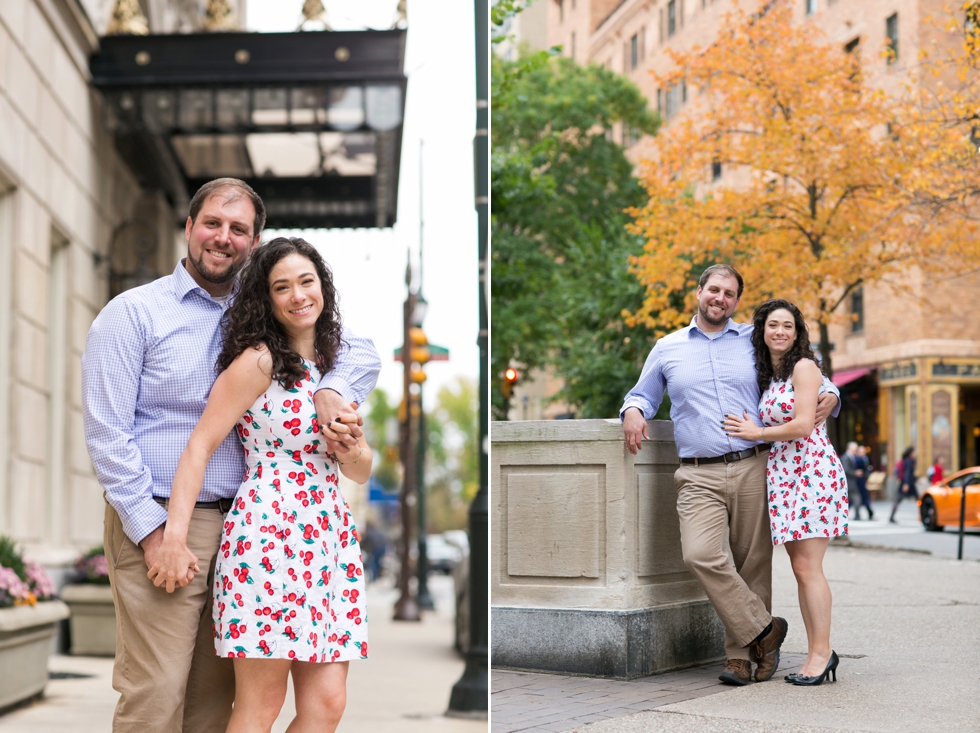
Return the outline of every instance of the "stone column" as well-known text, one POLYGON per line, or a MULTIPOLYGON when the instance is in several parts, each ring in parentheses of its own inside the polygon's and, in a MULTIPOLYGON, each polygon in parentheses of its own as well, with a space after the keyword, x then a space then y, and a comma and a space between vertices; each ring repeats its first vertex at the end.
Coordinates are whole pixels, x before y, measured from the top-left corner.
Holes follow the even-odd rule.
POLYGON ((682 562, 673 473, 678 465, 672 422, 649 421, 650 440, 636 458, 626 451, 619 420, 492 422, 491 618, 491 663, 496 667, 629 679, 724 658, 723 627, 698 584, 682 562))

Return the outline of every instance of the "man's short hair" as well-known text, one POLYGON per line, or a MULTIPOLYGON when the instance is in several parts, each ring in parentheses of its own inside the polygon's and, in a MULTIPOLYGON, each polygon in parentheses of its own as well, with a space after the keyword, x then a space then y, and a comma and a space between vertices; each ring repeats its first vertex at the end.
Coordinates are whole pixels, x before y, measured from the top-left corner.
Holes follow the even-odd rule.
POLYGON ((846 451, 850 452, 851 451, 856 451, 858 447, 858 445, 855 441, 851 441, 847 443, 846 447, 846 451))
POLYGON ((742 294, 744 285, 742 277, 735 268, 727 264, 714 264, 704 270, 699 279, 698 287, 703 288, 708 280, 713 275, 718 274, 727 277, 733 277, 737 280, 738 286, 737 296, 740 300, 742 294))
POLYGON ((226 200, 231 201, 243 195, 251 201, 255 210, 255 215, 252 234, 253 238, 261 233, 264 227, 266 219, 266 211, 263 201, 249 185, 240 179, 227 177, 213 180, 201 186, 191 200, 189 207, 189 215, 192 221, 196 223, 196 218, 208 198, 226 191, 235 191, 226 200))

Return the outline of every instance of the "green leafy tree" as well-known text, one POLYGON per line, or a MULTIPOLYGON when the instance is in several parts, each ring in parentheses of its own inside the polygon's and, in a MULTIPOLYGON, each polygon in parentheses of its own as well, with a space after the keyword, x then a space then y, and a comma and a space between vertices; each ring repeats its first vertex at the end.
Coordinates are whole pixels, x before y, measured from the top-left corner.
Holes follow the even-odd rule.
POLYGON ((400 484, 398 441, 389 442, 389 426, 392 421, 397 421, 397 406, 392 406, 389 402, 387 393, 380 387, 371 392, 368 402, 369 411, 364 419, 366 437, 374 452, 374 460, 373 477, 388 491, 398 491, 400 484))
POLYGON ((455 382, 439 389, 436 406, 428 412, 426 421, 428 444, 426 476, 428 519, 427 532, 437 533, 450 529, 459 529, 467 527, 467 510, 479 487, 479 433, 477 429, 479 403, 475 381, 460 376, 455 382))
POLYGON ((631 81, 598 66, 581 66, 567 58, 543 58, 540 54, 510 62, 494 58, 492 64, 492 304, 494 336, 492 345, 493 405, 496 419, 505 419, 505 407, 500 385, 503 371, 514 363, 527 372, 535 368, 550 368, 566 385, 556 398, 575 406, 584 417, 614 416, 652 345, 650 334, 643 326, 626 327, 621 314, 642 304, 644 293, 629 274, 628 260, 642 251, 642 241, 625 230, 629 220, 624 210, 645 200, 632 171, 633 166, 610 134, 617 122, 635 133, 656 134, 660 120, 648 110, 646 101, 631 81))

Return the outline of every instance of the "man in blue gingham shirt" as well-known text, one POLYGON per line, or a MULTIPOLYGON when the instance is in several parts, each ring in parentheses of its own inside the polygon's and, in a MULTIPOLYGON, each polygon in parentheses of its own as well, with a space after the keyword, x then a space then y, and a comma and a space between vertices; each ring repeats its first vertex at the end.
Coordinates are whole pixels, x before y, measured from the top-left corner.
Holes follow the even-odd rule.
MULTIPOLYGON (((674 474, 684 563, 700 583, 725 626, 726 667, 719 679, 728 684, 743 685, 751 681, 751 662, 757 663, 756 681, 769 680, 778 665, 780 647, 786 632, 786 620, 771 615, 771 578, 772 544, 769 524, 766 473, 769 445, 728 436, 722 425, 726 413, 741 417, 746 413, 761 427, 758 407, 760 396, 751 337, 753 326, 730 320, 742 294, 743 280, 733 267, 713 264, 702 274, 697 291, 698 312, 690 325, 659 339, 646 361, 638 382, 628 395, 620 412, 627 449, 635 456, 647 434, 645 421, 655 416, 666 392, 670 395, 675 441, 682 464, 674 474), (735 567, 730 564, 724 547, 727 533, 735 567)), ((825 378, 816 416, 818 424, 839 408, 839 391, 825 378)))
MULTIPOLYGON (((187 546, 199 562, 174 594, 157 587, 146 575, 159 549, 167 516, 166 501, 181 453, 204 410, 216 373, 216 362, 222 346, 221 321, 237 287, 237 274, 258 241, 266 217, 263 203, 251 188, 236 179, 218 179, 202 186, 192 199, 185 229, 189 252, 170 275, 119 295, 104 308, 91 327, 82 361, 84 425, 90 455, 106 494, 105 547, 117 618, 117 654, 112 686, 120 693, 113 721, 114 733, 209 733, 227 728, 235 690, 231 660, 215 657, 211 623, 213 567, 226 511, 244 475, 244 454, 233 431, 212 456, 189 527, 187 546)), ((349 403, 363 403, 376 383, 381 362, 371 342, 345 331, 334 370, 322 379, 314 400, 319 416, 357 420, 349 403)), ((327 419, 320 419, 327 441, 351 442, 352 437, 326 427, 327 419)), ((351 423, 350 433, 359 436, 361 430, 351 423)))

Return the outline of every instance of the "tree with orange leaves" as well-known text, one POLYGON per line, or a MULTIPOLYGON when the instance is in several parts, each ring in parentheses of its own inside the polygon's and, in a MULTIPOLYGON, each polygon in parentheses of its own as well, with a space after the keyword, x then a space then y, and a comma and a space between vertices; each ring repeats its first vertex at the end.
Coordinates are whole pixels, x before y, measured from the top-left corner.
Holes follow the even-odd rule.
POLYGON ((647 292, 642 308, 625 314, 628 325, 644 324, 661 334, 684 325, 693 309, 693 293, 699 274, 709 263, 726 262, 736 265, 747 283, 741 314, 771 296, 794 300, 820 326, 820 348, 828 373, 832 367, 827 326, 851 291, 916 266, 927 272, 943 266, 946 255, 978 256, 973 223, 954 223, 954 217, 926 197, 934 182, 930 176, 952 152, 969 143, 955 133, 930 123, 911 98, 892 98, 866 84, 855 61, 837 45, 819 41, 813 28, 793 25, 790 3, 776 0, 751 13, 736 6, 713 45, 672 55, 676 69, 656 81, 664 90, 686 82, 690 104, 652 143, 653 155, 641 164, 641 180, 649 195, 648 204, 633 211, 633 229, 647 240, 642 254, 633 259, 634 270, 647 292), (689 293, 682 303, 677 293, 689 293))

